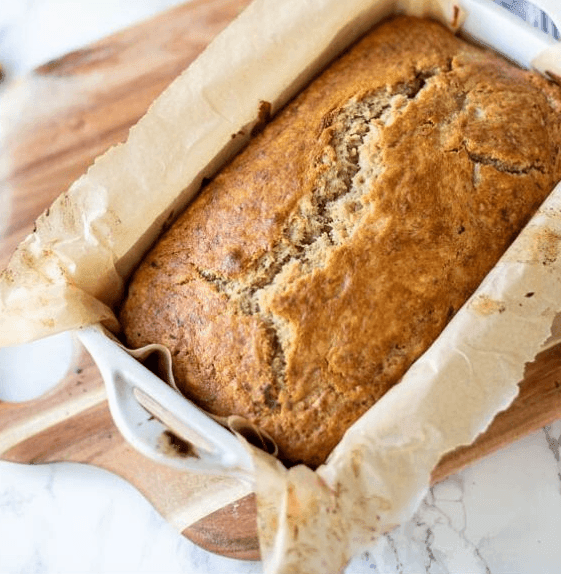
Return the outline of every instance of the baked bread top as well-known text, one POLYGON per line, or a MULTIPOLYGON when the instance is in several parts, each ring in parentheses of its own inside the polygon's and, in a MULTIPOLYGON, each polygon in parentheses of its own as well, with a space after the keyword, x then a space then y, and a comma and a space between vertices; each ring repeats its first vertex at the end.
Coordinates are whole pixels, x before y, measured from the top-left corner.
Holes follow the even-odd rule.
POLYGON ((465 43, 434 22, 401 16, 381 24, 336 61, 290 104, 205 188, 145 258, 130 283, 120 317, 129 346, 158 342, 170 348, 177 385, 187 396, 214 415, 241 415, 270 433, 279 446, 281 459, 291 464, 302 462, 314 467, 322 463, 350 425, 402 377, 406 370, 428 347, 493 266, 561 176, 561 90, 538 75, 518 69, 496 55, 465 43))

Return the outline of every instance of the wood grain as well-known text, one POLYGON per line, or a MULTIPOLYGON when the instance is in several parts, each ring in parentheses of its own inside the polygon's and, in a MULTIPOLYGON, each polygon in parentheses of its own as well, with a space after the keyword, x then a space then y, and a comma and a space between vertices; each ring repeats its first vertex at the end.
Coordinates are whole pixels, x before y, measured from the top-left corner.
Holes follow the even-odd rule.
POLYGON ((112 146, 126 139, 130 127, 142 117, 151 103, 200 53, 221 30, 244 9, 250 0, 193 0, 107 38, 41 66, 30 76, 25 78, 12 97, 23 100, 18 108, 21 117, 16 129, 11 129, 1 153, 10 155, 8 170, 0 173, 0 192, 12 194, 13 201, 9 218, 0 247, 0 269, 5 267, 9 257, 21 239, 32 230, 34 220, 62 192, 83 173, 96 157, 112 146), (28 105, 22 95, 26 87, 30 96, 28 105), (53 101, 43 101, 51 95, 53 101))
POLYGON ((255 495, 252 494, 228 506, 215 512, 184 530, 183 534, 193 542, 209 551, 223 556, 245 560, 260 560, 259 542, 257 535, 257 511, 255 495))
MULTIPOLYGON (((85 170, 97 155, 126 138, 129 127, 143 115, 150 103, 173 79, 250 0, 196 0, 40 67, 35 74, 23 80, 18 96, 27 88, 32 96, 40 86, 62 87, 67 99, 42 108, 36 115, 31 108, 4 143, 3 153, 10 153, 9 168, 0 174, 0 194, 10 190, 13 200, 5 234, 0 245, 0 268, 4 267, 15 246, 32 229, 34 219, 85 170)), ((129 447, 117 431, 109 413, 102 382, 89 357, 84 354, 78 364, 56 388, 36 400, 18 404, 0 402, 0 459, 32 464, 65 461, 88 463, 109 470, 128 480, 167 518, 185 501, 181 474, 148 461, 129 447)), ((542 353, 528 368, 518 399, 507 411, 499 415, 487 431, 472 446, 459 449, 444 458, 433 474, 433 481, 438 481, 523 436, 561 417, 561 345, 542 353)), ((204 548, 229 557, 244 559, 258 559, 255 499, 249 496, 204 518, 185 530, 183 534, 204 548)))

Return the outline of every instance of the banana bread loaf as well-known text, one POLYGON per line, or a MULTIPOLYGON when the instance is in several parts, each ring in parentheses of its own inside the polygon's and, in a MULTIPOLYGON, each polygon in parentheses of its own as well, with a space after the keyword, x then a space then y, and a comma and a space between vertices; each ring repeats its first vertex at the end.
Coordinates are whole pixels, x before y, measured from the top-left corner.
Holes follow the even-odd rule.
POLYGON ((493 266, 561 176, 561 89, 536 74, 518 69, 493 53, 471 46, 448 32, 439 23, 399 16, 380 25, 337 60, 282 111, 249 145, 204 188, 188 209, 145 258, 132 279, 120 316, 128 344, 134 347, 156 342, 171 349, 178 386, 188 397, 212 414, 240 414, 271 434, 279 446, 280 458, 289 464, 304 463, 314 467, 322 463, 350 425, 399 380, 406 370, 428 347, 493 266))

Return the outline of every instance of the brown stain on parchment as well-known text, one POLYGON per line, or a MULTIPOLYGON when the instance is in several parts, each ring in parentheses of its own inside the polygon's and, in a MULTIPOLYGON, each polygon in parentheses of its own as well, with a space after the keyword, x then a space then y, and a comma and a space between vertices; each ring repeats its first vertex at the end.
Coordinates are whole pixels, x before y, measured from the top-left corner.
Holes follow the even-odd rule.
POLYGON ((486 295, 480 295, 473 300, 470 304, 470 308, 477 313, 483 316, 488 316, 497 313, 502 313, 506 310, 506 306, 504 302, 492 299, 492 298, 486 295))
POLYGON ((257 120, 254 126, 251 131, 251 137, 254 137, 260 133, 264 128, 269 121, 271 117, 271 111, 272 107, 270 102, 262 100, 259 103, 257 115, 257 120))
POLYGON ((363 455, 361 451, 357 450, 353 450, 351 454, 350 464, 354 477, 358 479, 360 477, 362 468, 363 459, 363 455))
POLYGON ((549 265, 554 263, 558 258, 561 247, 561 234, 548 228, 543 228, 538 230, 533 239, 532 254, 536 260, 544 265, 549 265))
POLYGON ((450 23, 453 30, 457 30, 460 24, 461 20, 461 16, 462 14, 460 6, 456 4, 453 4, 452 18, 450 23))
POLYGON ((298 495, 296 487, 293 483, 289 482, 287 486, 287 518, 290 525, 300 524, 303 525, 307 524, 309 520, 316 516, 320 511, 318 499, 312 498, 303 499, 298 495))

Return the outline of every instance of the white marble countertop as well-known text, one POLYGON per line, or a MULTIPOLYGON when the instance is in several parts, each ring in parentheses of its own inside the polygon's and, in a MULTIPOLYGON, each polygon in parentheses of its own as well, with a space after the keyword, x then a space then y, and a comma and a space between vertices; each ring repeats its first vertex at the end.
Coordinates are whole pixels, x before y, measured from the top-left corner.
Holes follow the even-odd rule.
MULTIPOLYGON (((433 487, 413 520, 381 539, 376 546, 354 559, 345 572, 412 573, 554 574, 561 571, 561 420, 433 487)), ((71 573, 156 572, 246 573, 261 572, 261 564, 220 558, 196 547, 173 530, 128 483, 106 472, 76 463, 29 466, 0 462, 0 573, 67 572, 71 573)), ((0 58, 9 80, 41 63, 180 2, 172 0, 3 0, 0 10, 0 58)), ((64 335, 17 349, 0 349, 0 400, 25 400, 58 381, 73 357, 71 337, 64 335), (49 364, 49 369, 35 367, 49 364)))

